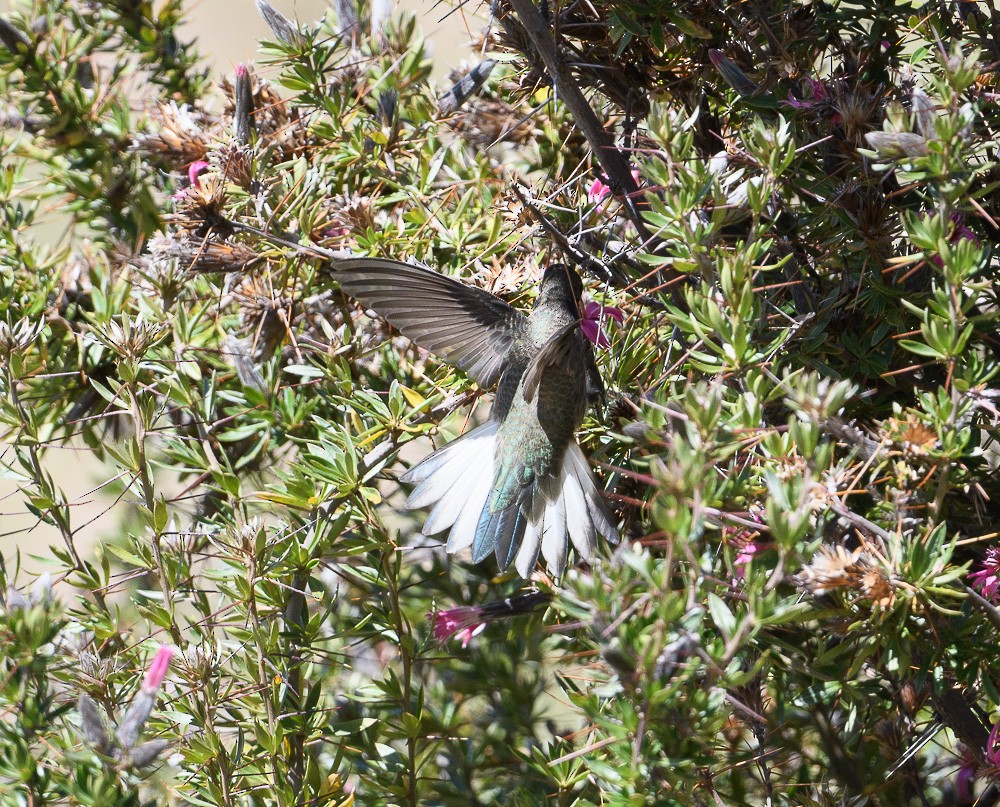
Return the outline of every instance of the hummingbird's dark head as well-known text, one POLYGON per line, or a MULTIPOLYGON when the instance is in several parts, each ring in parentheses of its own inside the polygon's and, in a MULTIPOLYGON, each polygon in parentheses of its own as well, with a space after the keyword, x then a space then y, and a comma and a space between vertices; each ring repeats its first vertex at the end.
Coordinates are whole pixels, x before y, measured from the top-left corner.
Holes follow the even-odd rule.
POLYGON ((540 290, 535 305, 561 303, 575 313, 579 310, 583 287, 578 272, 572 267, 562 264, 553 264, 546 268, 543 275, 540 290))

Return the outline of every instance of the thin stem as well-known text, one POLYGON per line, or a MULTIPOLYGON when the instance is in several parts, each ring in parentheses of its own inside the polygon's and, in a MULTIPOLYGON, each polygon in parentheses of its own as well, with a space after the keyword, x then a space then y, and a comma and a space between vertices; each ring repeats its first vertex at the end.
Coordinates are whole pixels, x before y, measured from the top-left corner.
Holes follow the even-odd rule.
MULTIPOLYGON (((252 550, 248 552, 249 560, 247 573, 248 595, 247 607, 249 619, 253 629, 255 645, 258 677, 257 684, 262 697, 267 715, 269 733, 272 737, 276 735, 277 722, 265 661, 266 654, 264 633, 257 606, 255 588, 257 577, 257 565, 256 552, 252 550)), ((277 755, 271 751, 270 757, 276 797, 279 804, 284 805, 283 788, 284 780, 280 772, 277 755)))
MULTIPOLYGON (((140 404, 138 388, 133 376, 125 385, 128 394, 135 435, 137 451, 137 473, 141 487, 143 502, 149 513, 154 513, 156 504, 154 483, 149 472, 146 451, 147 428, 140 404)), ((160 545, 162 535, 160 530, 154 526, 154 532, 151 544, 164 605, 171 617, 170 632, 175 642, 181 644, 183 638, 173 619, 174 605, 172 592, 160 545)))
MULTIPOLYGON (((398 647, 402 663, 402 700, 401 707, 404 714, 411 713, 413 659, 409 651, 410 643, 403 641, 404 630, 409 634, 409 627, 401 611, 397 574, 398 570, 391 561, 395 554, 391 548, 383 554, 383 570, 390 599, 391 607, 399 642, 398 647)), ((414 807, 418 806, 416 759, 416 737, 408 736, 406 741, 407 749, 407 765, 408 769, 407 802, 414 807)))
MULTIPOLYGON (((63 506, 57 503, 47 509, 47 513, 59 531, 73 565, 72 570, 83 573, 86 568, 75 546, 73 530, 63 506)), ((17 389, 17 383, 8 363, 4 363, 4 374, 11 403, 19 415, 22 431, 28 431, 32 439, 36 437, 29 416, 20 399, 17 389)), ((41 464, 37 440, 33 440, 26 448, 35 484, 43 491, 50 488, 41 464)), ((92 593, 99 606, 104 612, 109 613, 104 594, 98 589, 93 589, 92 593)), ((54 499, 57 492, 53 489, 48 491, 54 499)))

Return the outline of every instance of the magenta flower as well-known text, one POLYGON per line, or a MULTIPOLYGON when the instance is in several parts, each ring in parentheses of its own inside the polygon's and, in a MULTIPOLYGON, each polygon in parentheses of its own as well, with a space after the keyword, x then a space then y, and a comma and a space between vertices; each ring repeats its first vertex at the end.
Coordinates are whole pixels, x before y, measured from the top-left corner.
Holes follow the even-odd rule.
POLYGON ((548 605, 553 596, 546 592, 531 592, 489 602, 480 606, 458 606, 445 610, 429 612, 427 617, 432 620, 435 639, 443 643, 454 636, 461 638, 463 648, 467 647, 472 638, 480 634, 489 622, 531 614, 548 605))
MULTIPOLYGON (((948 242, 952 244, 956 243, 961 240, 970 240, 977 245, 981 242, 976 235, 965 223, 964 217, 960 214, 955 213, 950 217, 954 228, 949 235, 948 242)), ((943 262, 940 256, 935 255, 931 257, 932 263, 939 268, 943 268, 943 262)))
POLYGON ((823 81, 809 78, 808 82, 811 99, 807 100, 798 100, 790 91, 786 101, 782 102, 785 106, 807 111, 817 107, 825 106, 826 111, 832 111, 829 116, 831 124, 839 124, 841 120, 839 112, 832 106, 833 100, 829 88, 823 81))
POLYGON ((996 769, 1000 769, 1000 721, 993 726, 989 735, 986 746, 984 756, 986 763, 996 769))
POLYGON ((480 608, 475 606, 460 606, 444 610, 432 612, 427 615, 433 621, 433 631, 435 639, 443 643, 455 636, 461 639, 463 649, 467 648, 472 638, 482 633, 486 625, 480 608))
POLYGON ((188 196, 192 189, 200 190, 201 186, 199 177, 203 174, 210 168, 210 164, 204 160, 196 160, 189 164, 187 171, 189 185, 173 194, 171 198, 176 201, 181 200, 188 196))
POLYGON ((161 685, 166 675, 175 651, 174 647, 167 645, 160 645, 154 658, 147 672, 142 686, 142 690, 148 693, 154 693, 161 685))
POLYGON ((986 550, 986 555, 982 563, 982 569, 969 575, 974 587, 978 588, 984 598, 996 602, 1000 586, 1000 547, 992 547, 986 550))
POLYGON ((616 320, 620 326, 624 321, 624 315, 621 309, 590 301, 585 304, 583 318, 581 322, 581 329, 588 340, 599 348, 609 348, 611 343, 603 325, 606 320, 616 320))
POLYGON ((198 188, 201 188, 200 184, 199 177, 209 169, 210 165, 206 160, 198 160, 191 163, 188 168, 188 176, 191 186, 198 188))
MULTIPOLYGON (((588 201, 592 204, 600 204, 604 202, 611 193, 611 188, 599 178, 595 178, 588 188, 588 201)), ((637 185, 639 184, 640 176, 638 169, 632 169, 631 174, 637 185)))
POLYGON ((737 579, 743 579, 745 575, 745 567, 752 561, 754 556, 761 548, 755 543, 751 541, 739 548, 738 553, 733 562, 734 569, 737 579))
POLYGON ((970 760, 963 757, 963 761, 958 770, 955 781, 956 795, 959 804, 971 804, 974 799, 972 785, 976 775, 977 767, 974 760, 970 760))

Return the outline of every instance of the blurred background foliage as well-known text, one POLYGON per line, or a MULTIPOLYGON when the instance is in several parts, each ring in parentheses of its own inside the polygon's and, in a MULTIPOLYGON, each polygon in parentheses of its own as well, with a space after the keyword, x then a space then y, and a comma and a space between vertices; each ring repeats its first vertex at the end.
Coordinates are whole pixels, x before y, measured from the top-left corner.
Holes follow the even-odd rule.
POLYGON ((212 76, 178 31, 185 10, 179 2, 24 2, 0 20, 0 412, 4 472, 20 489, 4 509, 26 508, 59 536, 47 577, 25 572, 19 551, 2 546, 0 803, 117 804, 901 805, 997 804, 1000 781, 997 502, 997 149, 1000 12, 984 3, 719 2, 498 3, 455 81, 486 56, 497 63, 470 98, 443 98, 414 18, 341 0, 321 20, 297 22, 258 2, 272 33, 256 66, 212 76), (553 581, 539 570, 529 582, 448 556, 402 505, 398 471, 481 417, 480 392, 347 299, 309 245, 423 262, 527 306, 545 264, 558 259, 582 263, 590 298, 625 311, 598 360, 610 395, 580 436, 623 523, 623 545, 553 581), (92 492, 110 502, 98 546, 81 546, 80 502, 65 495, 51 469, 84 452, 108 469, 92 492), (571 84, 613 140, 625 174, 607 170, 571 84), (162 689, 141 673, 162 643, 177 649, 162 689))

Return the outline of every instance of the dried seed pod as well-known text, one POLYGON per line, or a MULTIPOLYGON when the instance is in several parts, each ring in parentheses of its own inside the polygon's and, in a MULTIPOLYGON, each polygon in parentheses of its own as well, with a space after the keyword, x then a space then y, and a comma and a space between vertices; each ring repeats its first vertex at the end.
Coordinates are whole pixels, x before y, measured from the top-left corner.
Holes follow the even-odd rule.
POLYGON ((304 42, 304 38, 297 24, 286 17, 265 0, 256 0, 256 8, 278 42, 295 47, 301 47, 304 42))
POLYGON ((740 96, 747 97, 754 95, 758 89, 757 83, 752 80, 730 59, 717 49, 711 49, 708 54, 712 62, 723 78, 740 96))
POLYGON ((926 138, 918 134, 906 132, 872 132, 864 135, 869 147, 878 152, 880 156, 894 158, 923 156, 929 153, 926 138))
POLYGON ((131 147, 133 151, 151 156, 164 158, 177 167, 186 166, 196 161, 204 159, 209 152, 210 144, 206 126, 209 122, 199 113, 193 111, 186 105, 171 103, 158 105, 153 114, 157 124, 157 131, 136 136, 131 147))
POLYGON ((110 741, 104 720, 97 705, 92 698, 85 694, 81 694, 78 699, 77 707, 81 718, 81 727, 85 739, 92 744, 101 754, 107 754, 110 750, 110 741))
POLYGON ((134 748, 144 725, 151 713, 156 700, 155 690, 151 692, 141 688, 131 703, 116 732, 116 739, 118 744, 123 750, 128 751, 134 748))
POLYGON ((254 108, 254 102, 251 78, 249 72, 245 66, 240 63, 235 70, 236 78, 234 88, 234 139, 239 146, 249 145, 252 132, 251 116, 254 108))
POLYGON ((452 113, 460 107, 482 87, 496 65, 496 60, 488 59, 481 62, 459 78, 449 90, 438 98, 437 113, 442 116, 452 113))
POLYGON ((911 107, 916 123, 916 127, 919 133, 928 140, 936 138, 934 121, 936 116, 935 105, 928 95, 921 88, 914 88, 911 95, 911 107))
POLYGON ((130 756, 129 762, 135 767, 140 768, 154 762, 159 755, 170 746, 170 741, 163 739, 156 739, 144 743, 135 748, 130 756))

